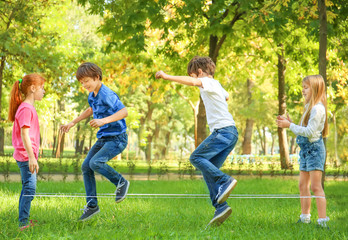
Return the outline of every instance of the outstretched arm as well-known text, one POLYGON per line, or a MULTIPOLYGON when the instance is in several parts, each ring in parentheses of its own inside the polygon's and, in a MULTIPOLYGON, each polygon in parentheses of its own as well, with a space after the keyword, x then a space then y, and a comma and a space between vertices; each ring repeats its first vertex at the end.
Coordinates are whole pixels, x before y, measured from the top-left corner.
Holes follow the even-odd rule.
POLYGON ((70 129, 71 128, 77 124, 75 123, 77 123, 87 118, 93 114, 93 111, 91 107, 90 107, 87 109, 82 113, 75 119, 69 123, 65 125, 62 125, 60 128, 61 131, 67 133, 70 129))
POLYGON ((175 76, 169 75, 163 72, 163 71, 159 71, 156 73, 156 77, 157 79, 160 78, 171 81, 179 83, 184 85, 202 87, 202 85, 203 87, 202 82, 199 78, 195 78, 187 76, 175 76))

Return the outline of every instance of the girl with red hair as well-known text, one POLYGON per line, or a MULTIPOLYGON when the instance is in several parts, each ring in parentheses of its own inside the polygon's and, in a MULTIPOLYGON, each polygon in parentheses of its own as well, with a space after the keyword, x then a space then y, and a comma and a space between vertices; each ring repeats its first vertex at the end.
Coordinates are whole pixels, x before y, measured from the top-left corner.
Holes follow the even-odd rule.
POLYGON ((8 119, 13 122, 12 141, 14 152, 13 156, 20 170, 22 182, 22 189, 19 200, 19 225, 22 230, 32 226, 32 221, 29 221, 30 205, 36 190, 36 174, 39 172, 38 157, 40 142, 40 133, 38 117, 36 110, 34 106, 35 101, 40 101, 43 97, 45 92, 44 87, 45 79, 38 74, 34 73, 25 76, 14 83, 10 96, 9 113, 8 119))

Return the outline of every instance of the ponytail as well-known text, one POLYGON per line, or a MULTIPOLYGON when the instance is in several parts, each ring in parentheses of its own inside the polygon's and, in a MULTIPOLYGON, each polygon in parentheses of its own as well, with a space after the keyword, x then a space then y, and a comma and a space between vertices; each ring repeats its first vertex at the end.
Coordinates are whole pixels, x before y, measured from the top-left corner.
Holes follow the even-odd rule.
POLYGON ((22 102, 23 101, 22 96, 22 94, 20 90, 20 82, 18 79, 14 84, 11 91, 10 98, 9 107, 8 120, 12 122, 14 122, 16 112, 19 106, 22 102))
POLYGON ((11 91, 10 97, 9 108, 9 112, 8 117, 9 121, 14 122, 16 113, 19 106, 27 95, 29 91, 29 89, 32 85, 39 86, 44 84, 45 80, 42 76, 36 73, 32 73, 34 74, 29 74, 23 77, 23 79, 17 80, 14 84, 11 91))

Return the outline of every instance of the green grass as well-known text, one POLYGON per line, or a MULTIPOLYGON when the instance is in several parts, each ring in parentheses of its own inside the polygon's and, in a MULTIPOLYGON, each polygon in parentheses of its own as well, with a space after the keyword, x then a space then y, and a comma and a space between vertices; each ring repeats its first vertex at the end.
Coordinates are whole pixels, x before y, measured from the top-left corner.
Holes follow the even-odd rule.
MULTIPOLYGON (((18 204, 18 197, 21 187, 19 183, 0 183, 0 220, 1 224, 0 239, 348 239, 348 186, 346 182, 339 182, 331 181, 326 183, 326 192, 328 203, 328 215, 331 219, 330 224, 330 230, 318 228, 314 223, 308 225, 296 224, 300 211, 299 199, 229 199, 228 203, 233 208, 233 214, 224 224, 217 228, 204 228, 215 212, 208 199, 142 199, 128 198, 117 205, 112 198, 99 198, 101 213, 85 223, 76 221, 82 213, 81 209, 85 203, 84 198, 35 198, 32 203, 31 218, 38 220, 37 226, 30 230, 20 233, 17 226, 18 204)), ((131 181, 130 193, 207 193, 204 183, 198 180, 190 181, 131 181)), ((275 179, 269 180, 249 179, 239 181, 233 194, 298 194, 297 181, 275 179)), ((37 192, 56 192, 69 193, 84 192, 83 182, 38 182, 37 192)), ((113 185, 105 180, 98 183, 98 193, 111 193, 115 190, 113 185)), ((313 199, 312 210, 312 221, 317 218, 315 203, 313 199)))

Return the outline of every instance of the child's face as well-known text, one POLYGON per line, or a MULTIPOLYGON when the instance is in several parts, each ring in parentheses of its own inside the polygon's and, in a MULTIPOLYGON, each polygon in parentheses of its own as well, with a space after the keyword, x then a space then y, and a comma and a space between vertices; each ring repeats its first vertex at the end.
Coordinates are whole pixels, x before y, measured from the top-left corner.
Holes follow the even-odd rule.
POLYGON ((80 81, 82 85, 88 92, 92 92, 96 89, 98 85, 98 81, 96 79, 89 77, 85 77, 80 80, 80 81))
POLYGON ((302 92, 305 99, 305 101, 307 104, 310 100, 311 96, 312 95, 310 86, 307 82, 303 82, 302 85, 303 89, 302 92))
POLYGON ((34 100, 41 101, 44 96, 45 92, 44 87, 44 85, 39 85, 41 86, 34 86, 34 100))

